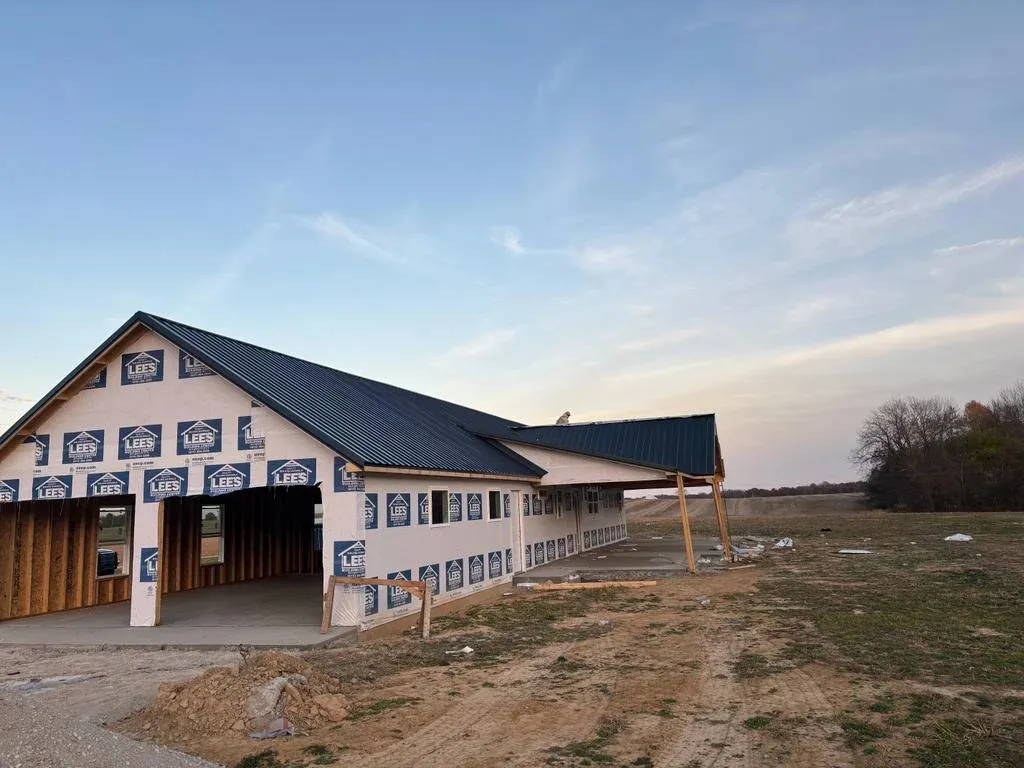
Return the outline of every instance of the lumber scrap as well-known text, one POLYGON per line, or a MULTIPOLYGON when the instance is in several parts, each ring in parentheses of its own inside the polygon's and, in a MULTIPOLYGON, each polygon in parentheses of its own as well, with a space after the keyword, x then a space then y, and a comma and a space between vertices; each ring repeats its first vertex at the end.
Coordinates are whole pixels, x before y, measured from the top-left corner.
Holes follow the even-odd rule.
POLYGON ((534 589, 536 591, 555 591, 578 590, 609 588, 643 588, 657 586, 657 580, 642 580, 640 581, 618 581, 596 582, 552 583, 546 583, 537 585, 534 589))

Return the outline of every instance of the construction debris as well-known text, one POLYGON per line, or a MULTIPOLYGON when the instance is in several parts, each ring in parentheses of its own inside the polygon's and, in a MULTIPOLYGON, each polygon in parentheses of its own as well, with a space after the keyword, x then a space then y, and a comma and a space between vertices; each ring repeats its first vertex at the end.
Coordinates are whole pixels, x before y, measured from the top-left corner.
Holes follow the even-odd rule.
POLYGON ((837 552, 843 555, 868 555, 875 554, 873 551, 860 549, 842 549, 837 552))
POLYGON ((474 649, 468 645, 458 649, 445 651, 446 655, 468 655, 473 653, 474 649))
POLYGON ((293 726, 286 716, 275 720, 269 724, 264 731, 249 734, 251 738, 261 740, 271 739, 294 735, 295 731, 293 726))
POLYGON ((708 608, 711 604, 711 598, 706 596, 698 597, 696 602, 697 602, 698 606, 702 608, 708 608))
POLYGON ((973 541, 973 537, 969 535, 958 533, 945 537, 944 541, 951 542, 969 542, 973 541))
POLYGON ((773 545, 773 549, 790 549, 794 548, 794 543, 792 538, 787 537, 779 540, 773 545))

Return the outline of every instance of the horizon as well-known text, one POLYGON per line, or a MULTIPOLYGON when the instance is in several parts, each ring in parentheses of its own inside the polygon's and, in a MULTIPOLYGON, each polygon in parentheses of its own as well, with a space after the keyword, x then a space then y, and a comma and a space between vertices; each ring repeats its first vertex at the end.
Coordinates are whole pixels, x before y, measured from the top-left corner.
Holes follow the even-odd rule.
POLYGON ((849 458, 862 419, 890 396, 941 396, 986 402, 1024 374, 1024 231, 1018 217, 1024 197, 1024 53, 1016 41, 1024 5, 907 2, 826 8, 810 2, 655 3, 633 8, 572 0, 559 4, 381 3, 366 7, 310 2, 299 15, 290 5, 262 0, 245 6, 126 8, 119 4, 15 9, 0 32, 5 184, 0 185, 0 258, 6 291, 0 310, 6 364, 0 370, 0 432, 9 427, 141 305, 176 321, 527 424, 550 424, 567 409, 574 423, 715 413, 730 489, 860 480, 849 458))

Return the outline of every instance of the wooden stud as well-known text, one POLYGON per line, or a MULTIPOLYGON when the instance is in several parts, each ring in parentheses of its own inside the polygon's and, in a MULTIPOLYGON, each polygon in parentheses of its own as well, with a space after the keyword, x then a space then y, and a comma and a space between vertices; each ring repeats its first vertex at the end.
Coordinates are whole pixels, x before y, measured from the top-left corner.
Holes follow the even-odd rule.
POLYGON ((17 554, 18 560, 18 588, 17 603, 14 616, 28 616, 31 612, 31 608, 33 573, 33 545, 36 517, 34 513, 35 507, 29 505, 25 515, 20 518, 20 534, 17 554))
POLYGON ((723 548, 723 553, 726 559, 731 559, 731 543, 728 528, 728 522, 721 490, 721 478, 715 478, 713 482, 712 486, 721 541, 723 548))
POLYGON ((52 529, 51 558, 52 556, 51 578, 48 586, 50 610, 59 611, 65 608, 67 593, 68 556, 69 552, 68 532, 69 516, 65 505, 61 505, 53 522, 52 529))
POLYGON ((14 588, 16 557, 16 539, 18 519, 22 505, 16 504, 0 505, 0 620, 11 617, 14 597, 14 588))
POLYGON ((82 574, 84 551, 84 519, 79 505, 75 505, 69 512, 69 542, 71 550, 69 554, 69 560, 68 595, 66 603, 66 608, 77 608, 82 606, 83 579, 82 574))
POLYGON ((692 536, 686 503, 685 490, 683 478, 682 474, 676 474, 676 480, 680 512, 683 530, 684 542, 688 569, 691 574, 696 574, 696 565, 694 556, 692 536))
POLYGON ((97 507, 89 503, 85 508, 86 525, 85 548, 85 554, 83 570, 83 576, 86 581, 86 597, 84 601, 84 606, 92 606, 97 604, 97 586, 98 582, 97 569, 97 557, 99 526, 99 517, 97 507))
POLYGON ((641 580, 639 581, 582 582, 568 583, 548 583, 540 584, 534 587, 534 591, 557 591, 580 590, 598 589, 607 588, 643 588, 656 586, 658 582, 655 580, 641 580))
MULTIPOLYGON (((328 581, 328 589, 324 599, 321 634, 327 634, 333 614, 334 596, 338 584, 391 586, 404 590, 424 602, 430 601, 430 585, 424 581, 413 581, 389 579, 353 577, 339 577, 331 575, 328 581)), ((425 639, 429 638, 429 606, 424 614, 421 606, 421 622, 427 621, 425 639)))

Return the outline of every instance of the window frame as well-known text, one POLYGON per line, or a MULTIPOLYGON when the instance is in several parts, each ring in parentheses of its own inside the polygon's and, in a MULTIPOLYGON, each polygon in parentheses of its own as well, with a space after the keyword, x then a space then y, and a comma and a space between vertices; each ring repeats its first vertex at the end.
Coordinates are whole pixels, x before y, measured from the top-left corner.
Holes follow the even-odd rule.
POLYGON ((584 489, 584 504, 586 505, 588 514, 599 514, 601 510, 600 497, 600 489, 596 487, 588 487, 584 489))
POLYGON ((200 568, 221 566, 225 564, 226 560, 226 537, 224 523, 224 517, 226 510, 226 504, 222 503, 216 503, 210 504, 200 504, 200 568), (220 533, 215 537, 220 539, 220 547, 217 562, 203 562, 202 547, 202 542, 203 538, 216 538, 213 536, 204 537, 202 529, 206 510, 218 507, 219 511, 219 519, 220 533))
POLYGON ((450 491, 449 487, 443 487, 429 486, 427 490, 428 491, 430 520, 429 527, 447 527, 451 525, 450 514, 450 491), (443 513, 443 522, 437 523, 434 522, 434 493, 445 493, 445 499, 442 507, 443 513))
POLYGON ((116 505, 112 504, 105 506, 100 506, 97 510, 98 520, 102 521, 102 515, 105 510, 124 510, 125 516, 125 540, 123 545, 125 549, 125 557, 119 560, 119 566, 122 572, 100 576, 98 572, 98 549, 105 548, 99 540, 99 535, 102 525, 98 526, 97 532, 96 551, 93 568, 94 577, 98 581, 131 577, 134 557, 132 536, 134 528, 134 516, 135 508, 133 504, 116 505))
POLYGON ((486 494, 488 509, 487 508, 488 517, 486 518, 488 522, 497 522, 503 519, 502 493, 501 489, 488 488, 486 494), (494 510, 491 503, 492 494, 496 494, 497 500, 496 516, 492 516, 494 510))

